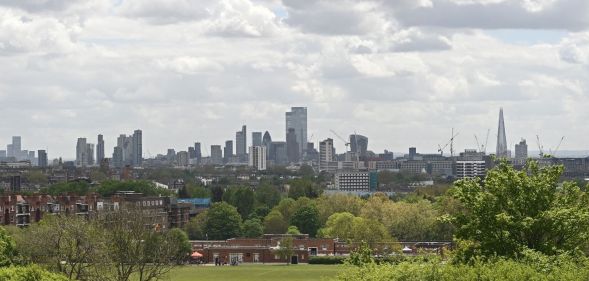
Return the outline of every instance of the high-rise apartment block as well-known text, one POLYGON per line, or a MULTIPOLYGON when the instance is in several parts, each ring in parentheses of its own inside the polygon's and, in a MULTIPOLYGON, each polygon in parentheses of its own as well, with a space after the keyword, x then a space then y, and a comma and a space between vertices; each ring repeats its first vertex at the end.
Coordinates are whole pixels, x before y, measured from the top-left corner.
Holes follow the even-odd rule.
POLYGON ((224 163, 228 163, 231 162, 233 155, 233 141, 229 140, 228 139, 225 143, 224 152, 224 163))
POLYGON ((254 168, 254 169, 259 171, 263 170, 266 170, 267 166, 267 157, 266 155, 267 151, 265 146, 251 146, 249 149, 249 166, 254 168))
MULTIPOLYGON (((289 129, 293 129, 296 137, 296 142, 291 142, 291 144, 296 144, 298 151, 298 155, 304 158, 308 140, 307 137, 307 107, 292 107, 290 112, 285 112, 285 130, 287 138, 288 139, 289 129)), ((287 144, 288 147, 288 140, 287 144)))
POLYGON ((104 139, 102 134, 99 134, 97 138, 96 155, 96 160, 98 164, 102 163, 103 159, 105 158, 105 154, 104 139))
POLYGON ((79 167, 84 167, 88 166, 88 148, 87 139, 85 138, 78 138, 76 148, 76 158, 75 165, 79 167))
POLYGON ((324 171, 328 170, 328 167, 329 163, 334 161, 335 157, 334 149, 333 144, 333 139, 329 138, 319 143, 321 144, 320 145, 319 158, 319 169, 320 171, 324 171))
POLYGON ((44 168, 48 166, 48 159, 46 150, 38 150, 38 166, 42 168, 44 168))
POLYGON ((132 143, 132 164, 134 167, 138 167, 142 166, 143 159, 142 154, 142 131, 140 130, 135 130, 133 134, 132 143))

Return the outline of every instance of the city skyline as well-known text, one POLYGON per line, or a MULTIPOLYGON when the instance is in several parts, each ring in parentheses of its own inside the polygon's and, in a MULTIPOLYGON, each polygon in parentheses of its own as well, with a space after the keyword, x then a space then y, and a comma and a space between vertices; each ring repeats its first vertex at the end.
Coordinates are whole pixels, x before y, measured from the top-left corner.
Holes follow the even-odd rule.
POLYGON ((456 150, 476 147, 473 135, 483 136, 491 129, 489 147, 494 147, 498 107, 505 109, 507 144, 511 150, 523 136, 533 150, 535 136, 539 134, 545 147, 553 147, 566 135, 560 150, 589 150, 589 111, 589 55, 589 2, 580 0, 534 1, 433 0, 429 1, 344 1, 344 9, 332 1, 229 0, 211 1, 178 1, 174 0, 74 1, 3 1, 0 5, 0 97, 1 111, 0 144, 8 144, 12 135, 23 136, 23 147, 47 150, 49 158, 59 155, 72 160, 77 137, 86 137, 90 143, 96 143, 96 135, 104 134, 106 155, 110 153, 117 135, 140 127, 144 131, 144 151, 154 155, 172 147, 183 149, 198 139, 206 148, 232 138, 241 125, 246 124, 249 132, 271 132, 274 139, 285 141, 284 112, 293 106, 308 107, 308 138, 313 143, 332 137, 339 152, 344 145, 329 132, 333 130, 344 137, 355 132, 370 138, 370 150, 404 151, 411 145, 432 153, 450 138, 451 127, 462 133, 456 140, 456 150))

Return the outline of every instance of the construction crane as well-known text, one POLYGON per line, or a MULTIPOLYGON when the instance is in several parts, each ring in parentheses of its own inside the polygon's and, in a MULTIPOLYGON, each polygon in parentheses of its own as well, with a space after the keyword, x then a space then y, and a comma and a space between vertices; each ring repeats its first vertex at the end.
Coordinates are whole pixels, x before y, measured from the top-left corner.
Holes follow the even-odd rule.
POLYGON ((549 150, 551 155, 554 156, 555 156, 555 155, 558 151, 561 145, 565 138, 565 136, 562 136, 558 144, 554 150, 551 149, 549 150))
POLYGON ((487 145, 488 143, 488 139, 490 131, 490 129, 488 129, 485 141, 485 143, 483 144, 480 143, 477 135, 476 134, 474 135, 477 145, 477 149, 480 151, 478 152, 482 152, 486 154, 487 145))
POLYGON ((330 132, 333 134, 345 144, 346 148, 346 152, 350 151, 349 150, 350 143, 348 142, 334 131, 335 130, 330 129, 330 132))
POLYGON ((455 155, 454 154, 454 139, 459 135, 458 131, 455 135, 454 132, 454 128, 452 128, 452 136, 448 142, 442 148, 442 146, 438 144, 438 151, 443 157, 444 151, 446 148, 446 147, 450 146, 451 156, 455 155))
POLYGON ((539 154, 540 158, 543 158, 544 157, 544 153, 543 146, 540 140, 539 135, 536 135, 537 145, 539 150, 539 154))

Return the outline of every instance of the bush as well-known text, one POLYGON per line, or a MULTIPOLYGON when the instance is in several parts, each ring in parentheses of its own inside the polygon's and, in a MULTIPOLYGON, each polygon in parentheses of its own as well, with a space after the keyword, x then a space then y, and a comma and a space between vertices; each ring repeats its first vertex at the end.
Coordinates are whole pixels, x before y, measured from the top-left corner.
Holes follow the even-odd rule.
POLYGON ((308 263, 311 264, 332 265, 339 264, 343 264, 346 259, 346 257, 340 256, 314 256, 310 258, 308 263))
POLYGON ((58 274, 49 272, 37 266, 33 265, 32 266, 20 267, 14 267, 0 268, 0 280, 7 281, 64 281, 68 280, 65 276, 58 274))

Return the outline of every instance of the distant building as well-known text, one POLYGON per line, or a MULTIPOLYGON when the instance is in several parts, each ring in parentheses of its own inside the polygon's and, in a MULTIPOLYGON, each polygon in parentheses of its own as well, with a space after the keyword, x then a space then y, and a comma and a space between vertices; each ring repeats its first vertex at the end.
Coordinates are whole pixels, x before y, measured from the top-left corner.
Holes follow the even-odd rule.
POLYGON ((260 132, 252 132, 252 146, 262 146, 262 133, 260 132))
POLYGON ((486 174, 486 169, 487 167, 483 152, 478 152, 475 150, 470 150, 468 149, 461 153, 457 158, 456 164, 456 177, 459 179, 479 177, 483 178, 486 174))
POLYGON ((47 157, 47 151, 43 150, 39 150, 38 152, 37 150, 37 158, 38 160, 37 165, 42 168, 48 167, 47 166, 48 162, 47 157))
POLYGON ((368 138, 364 136, 356 134, 353 134, 349 136, 350 144, 350 149, 352 153, 360 154, 358 155, 361 157, 365 157, 367 153, 368 142, 368 138))
POLYGON ((335 159, 335 151, 333 145, 333 139, 329 138, 319 143, 321 144, 320 145, 319 154, 319 169, 320 171, 324 171, 328 170, 328 167, 329 163, 334 161, 335 159))
POLYGON ((200 142, 196 142, 194 148, 195 146, 195 152, 197 161, 199 164, 202 157, 201 147, 201 143, 200 142))
POLYGON ((267 162, 266 164, 267 158, 267 151, 265 146, 251 146, 249 149, 249 166, 254 168, 254 169, 259 171, 266 170, 267 166, 267 162))
POLYGON ((287 150, 288 161, 291 163, 295 163, 299 162, 300 158, 300 147, 297 141, 297 136, 294 128, 289 128, 288 131, 286 138, 286 142, 287 150))
POLYGON ((17 161, 18 161, 22 160, 21 153, 22 145, 21 140, 22 140, 20 136, 13 136, 12 139, 12 147, 11 145, 12 151, 10 151, 8 152, 13 154, 11 155, 8 156, 10 157, 15 157, 17 161))
POLYGON ((224 152, 224 163, 229 163, 231 160, 233 156, 233 141, 229 140, 228 139, 225 143, 224 152))
POLYGON ((287 155, 287 149, 286 142, 271 142, 270 147, 270 153, 269 160, 273 161, 275 165, 283 165, 287 164, 288 160, 287 155))
POLYGON ((102 134, 99 134, 97 138, 96 155, 96 160, 98 164, 102 163, 102 161, 105 157, 105 148, 104 139, 102 134))
POLYGON ((241 159, 239 160, 245 161, 245 156, 247 152, 247 130, 246 125, 243 125, 241 131, 236 132, 236 155, 241 159))
POLYGON ((335 173, 334 177, 335 189, 341 191, 360 191, 367 192, 376 191, 378 184, 378 172, 363 172, 343 171, 335 173))
POLYGON ((528 147, 525 139, 523 139, 519 142, 520 143, 515 145, 515 164, 520 165, 521 165, 525 164, 528 157, 528 147))
POLYGON ((210 161, 212 165, 222 165, 223 163, 223 159, 222 150, 220 145, 211 145, 211 150, 210 161))
POLYGON ((270 133, 267 131, 263 134, 262 145, 266 147, 267 153, 267 159, 270 160, 271 160, 270 154, 271 148, 272 139, 270 133))
POLYGON ((135 130, 133 134, 132 141, 132 162, 131 164, 135 167, 141 167, 142 165, 143 160, 142 153, 142 131, 140 130, 135 130))
POLYGON ((408 155, 409 159, 414 160, 417 156, 417 151, 416 147, 410 147, 409 149, 409 153, 408 155))
POLYGON ((176 157, 177 159, 178 166, 185 167, 189 165, 189 159, 188 152, 186 151, 182 151, 178 152, 176 157))
POLYGON ((0 161, 5 160, 7 157, 7 151, 5 150, 0 150, 0 161))
POLYGON ((306 150, 308 140, 307 135, 307 107, 292 107, 290 112, 285 112, 285 130, 288 140, 289 129, 293 129, 296 137, 296 143, 298 146, 298 155, 301 157, 305 155, 305 148, 306 150))
POLYGON ((94 161, 94 144, 89 144, 91 143, 87 144, 87 151, 86 156, 87 154, 87 164, 88 166, 92 166, 95 164, 94 161))
POLYGON ((507 144, 505 128, 503 110, 503 108, 500 108, 499 118, 498 131, 497 138, 496 157, 499 158, 511 158, 511 154, 507 147, 507 144))
POLYGON ((166 160, 170 163, 174 163, 176 160, 176 154, 175 149, 168 149, 167 152, 166 156, 166 160))
POLYGON ((87 139, 85 138, 78 138, 76 148, 76 160, 75 162, 76 166, 80 167, 84 167, 88 165, 88 154, 87 156, 88 150, 87 139))

